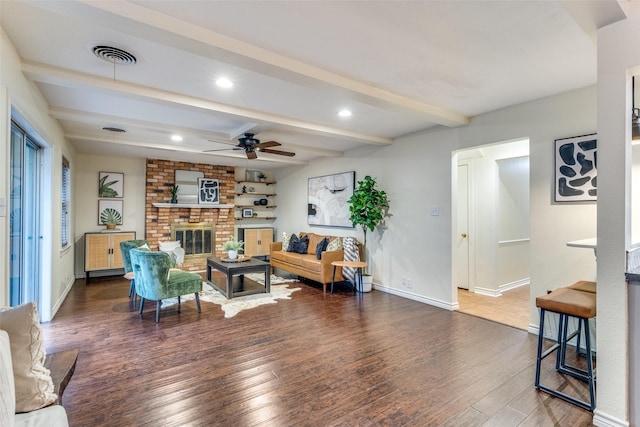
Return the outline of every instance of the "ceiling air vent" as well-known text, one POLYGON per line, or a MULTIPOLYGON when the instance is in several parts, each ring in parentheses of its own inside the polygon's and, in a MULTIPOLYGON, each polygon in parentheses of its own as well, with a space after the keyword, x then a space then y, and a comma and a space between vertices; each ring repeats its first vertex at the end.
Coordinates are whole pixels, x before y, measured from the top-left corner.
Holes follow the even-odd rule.
POLYGON ((103 127, 102 129, 109 132, 120 133, 124 133, 127 131, 125 130, 120 128, 112 127, 103 127))
POLYGON ((132 65, 136 64, 137 60, 135 56, 131 53, 119 48, 111 46, 102 45, 98 45, 93 47, 93 53, 99 58, 110 63, 122 65, 132 65))

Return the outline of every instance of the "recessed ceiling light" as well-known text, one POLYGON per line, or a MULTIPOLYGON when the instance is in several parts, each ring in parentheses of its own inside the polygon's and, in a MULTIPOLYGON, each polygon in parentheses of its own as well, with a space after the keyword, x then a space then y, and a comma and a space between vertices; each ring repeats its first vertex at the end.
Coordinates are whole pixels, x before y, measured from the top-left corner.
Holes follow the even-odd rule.
POLYGON ((183 137, 179 135, 172 135, 171 138, 173 141, 182 141, 183 139, 183 137))
POLYGON ((230 88, 233 86, 233 82, 227 78, 225 78, 223 77, 216 80, 216 84, 220 87, 225 88, 230 88))
POLYGON ((341 117, 345 118, 350 117, 352 116, 352 112, 350 110, 344 109, 340 111, 339 111, 338 115, 341 117))

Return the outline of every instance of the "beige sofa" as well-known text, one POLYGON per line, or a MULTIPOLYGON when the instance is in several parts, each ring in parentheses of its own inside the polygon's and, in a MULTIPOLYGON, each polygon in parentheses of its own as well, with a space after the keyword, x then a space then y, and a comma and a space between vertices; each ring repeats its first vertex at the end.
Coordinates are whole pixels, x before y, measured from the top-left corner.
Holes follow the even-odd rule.
MULTIPOLYGON (((282 242, 275 242, 270 245, 270 262, 272 267, 284 270, 297 275, 317 282, 323 284, 323 292, 326 292, 326 286, 332 282, 333 266, 330 264, 334 261, 341 261, 345 258, 343 249, 323 252, 319 261, 316 256, 316 246, 326 237, 332 240, 335 236, 326 236, 313 233, 300 233, 300 237, 307 235, 309 238, 309 243, 306 255, 292 252, 287 252, 282 250, 282 242)), ((335 282, 337 282, 345 280, 342 274, 342 267, 336 267, 335 282)), ((360 253, 361 251, 361 245, 359 244, 360 253)))

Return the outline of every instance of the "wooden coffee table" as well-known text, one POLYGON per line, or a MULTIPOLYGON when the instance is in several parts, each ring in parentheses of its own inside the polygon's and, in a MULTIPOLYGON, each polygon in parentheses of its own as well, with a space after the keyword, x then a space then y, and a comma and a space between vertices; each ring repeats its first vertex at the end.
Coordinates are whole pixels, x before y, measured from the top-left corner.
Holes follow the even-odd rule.
POLYGON ((270 293, 270 276, 271 268, 270 263, 253 258, 242 262, 226 262, 220 258, 216 257, 209 257, 207 260, 207 282, 213 287, 221 293, 228 299, 235 297, 249 295, 259 293, 270 293), (265 277, 265 286, 244 277, 248 273, 264 273, 265 277), (225 277, 224 279, 211 277, 213 268, 223 273, 225 277))

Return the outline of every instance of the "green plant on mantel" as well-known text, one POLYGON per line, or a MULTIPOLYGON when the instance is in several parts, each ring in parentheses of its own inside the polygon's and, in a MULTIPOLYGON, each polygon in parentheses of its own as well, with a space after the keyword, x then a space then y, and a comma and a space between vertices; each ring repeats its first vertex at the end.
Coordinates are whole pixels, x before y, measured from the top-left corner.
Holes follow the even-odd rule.
POLYGON ((179 185, 174 184, 171 188, 171 199, 172 203, 177 203, 177 195, 179 191, 179 185))
POLYGON ((386 192, 378 189, 376 179, 366 175, 363 181, 358 181, 353 194, 348 201, 350 205, 350 220, 354 226, 360 225, 364 232, 364 241, 363 245, 366 249, 367 235, 367 230, 374 231, 375 227, 382 222, 387 215, 389 206, 389 201, 386 192))

